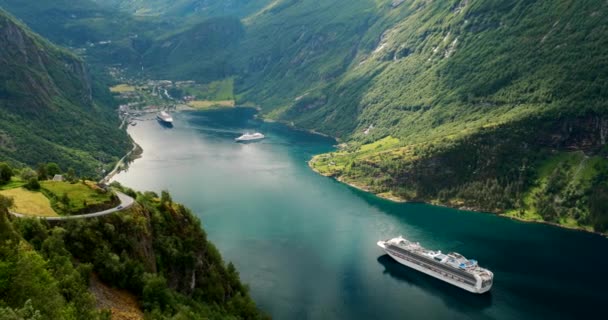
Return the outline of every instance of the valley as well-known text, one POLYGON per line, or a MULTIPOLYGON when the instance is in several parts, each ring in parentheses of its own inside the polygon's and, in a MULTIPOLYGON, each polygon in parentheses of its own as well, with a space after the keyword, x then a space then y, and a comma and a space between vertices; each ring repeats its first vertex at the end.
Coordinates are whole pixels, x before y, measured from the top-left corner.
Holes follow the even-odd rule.
MULTIPOLYGON (((600 34, 606 5, 593 2, 556 3, 516 1, 508 5, 463 1, 427 3, 423 1, 380 2, 358 0, 349 2, 348 11, 343 1, 328 1, 319 6, 312 1, 276 1, 247 16, 233 15, 231 19, 209 17, 193 24, 185 23, 184 30, 159 37, 142 55, 143 72, 176 80, 193 80, 213 86, 217 83, 231 82, 234 104, 257 106, 263 118, 335 137, 346 146, 339 152, 317 157, 310 165, 317 171, 387 198, 418 201, 498 213, 527 220, 543 221, 601 232, 608 230, 606 210, 598 201, 605 198, 603 175, 608 164, 604 134, 607 114, 602 102, 605 97, 605 53, 598 51, 604 40, 585 36, 600 34), (546 164, 581 152, 595 160, 584 182, 577 179, 553 192, 541 187, 554 172, 545 170, 546 164), (574 13, 566 22, 559 19, 559 13, 564 10, 574 13), (522 9, 527 15, 518 18, 522 9)), ((164 8, 160 16, 168 20, 190 16, 164 8)), ((205 100, 189 104, 204 109, 215 104, 205 100)), ((217 105, 232 106, 230 100, 218 99, 217 105)))
MULTIPOLYGON (((56 0, 0 0, 0 313, 25 318, 36 313, 52 319, 116 319, 113 310, 148 319, 263 319, 267 317, 298 319, 401 317, 528 319, 577 315, 583 309, 591 313, 600 307, 602 280, 590 284, 565 278, 572 273, 582 278, 587 270, 574 263, 553 270, 551 264, 569 249, 580 262, 603 250, 608 229, 608 50, 608 5, 607 1, 381 0, 56 0), (404 233, 436 247, 464 251, 480 258, 497 276, 493 294, 474 300, 403 271, 392 260, 379 257, 374 241, 404 233), (267 138, 252 144, 234 144, 234 138, 255 130, 267 138), (97 310, 93 294, 125 296, 126 305, 108 300, 97 310), (381 303, 403 295, 420 303, 381 307, 381 303), (85 221, 56 221, 65 217, 115 210, 85 221), (108 180, 115 191, 134 201, 123 209, 123 197, 106 191, 108 180), (160 111, 170 112, 165 123, 155 121, 160 111), (41 220, 13 214, 22 211, 41 220), (533 254, 512 248, 533 248, 533 254), (51 181, 62 174, 67 181, 51 181)), ((601 258, 590 268, 600 275, 607 262, 601 258)))
POLYGON ((128 169, 116 175, 113 180, 136 189, 171 190, 174 199, 188 206, 203 223, 209 238, 222 253, 223 258, 233 262, 243 281, 249 284, 252 297, 260 308, 276 319, 368 319, 372 318, 399 319, 406 315, 414 318, 525 319, 550 318, 572 318, 592 316, 602 305, 605 280, 579 281, 589 273, 602 273, 608 262, 602 257, 589 264, 580 263, 608 245, 604 236, 533 223, 525 223, 490 214, 415 203, 397 203, 385 200, 317 174, 306 163, 313 155, 336 152, 333 139, 291 128, 277 122, 266 122, 255 118, 256 112, 249 107, 201 112, 191 111, 174 113, 174 128, 168 129, 153 121, 142 121, 127 130, 144 151, 142 157, 131 163, 128 169), (454 251, 476 260, 494 273, 494 285, 488 295, 474 295, 400 265, 377 247, 376 241, 400 235, 447 253, 454 251), (258 143, 242 144, 233 142, 242 132, 262 132, 267 137, 258 143), (570 252, 565 260, 564 251, 570 252))
POLYGON ((124 82, 108 88, 120 104, 119 109, 120 112, 127 111, 133 113, 159 111, 156 109, 183 110, 210 109, 219 108, 234 107, 235 103, 233 89, 233 80, 229 79, 203 84, 198 83, 192 80, 179 81, 163 80, 152 80, 144 79, 140 80, 128 79, 123 76, 117 77, 115 71, 111 71, 117 81, 119 79, 124 82))

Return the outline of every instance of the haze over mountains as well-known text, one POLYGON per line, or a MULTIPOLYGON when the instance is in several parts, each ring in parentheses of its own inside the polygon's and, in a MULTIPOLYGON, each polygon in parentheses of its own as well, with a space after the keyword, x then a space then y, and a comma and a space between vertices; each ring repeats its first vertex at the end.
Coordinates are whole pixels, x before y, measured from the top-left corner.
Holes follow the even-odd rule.
POLYGON ((120 64, 136 76, 207 82, 233 77, 237 103, 260 106, 263 116, 340 138, 347 146, 340 153, 315 159, 313 168, 387 197, 422 200, 498 212, 512 211, 520 215, 545 213, 535 217, 558 222, 573 219, 582 226, 604 226, 606 217, 591 214, 594 200, 606 198, 606 187, 599 177, 605 173, 606 89, 608 71, 605 30, 608 6, 604 1, 396 1, 346 0, 318 1, 306 0, 246 1, 90 1, 50 2, 36 5, 10 0, 1 0, 0 4, 41 34, 62 45, 85 48, 87 60, 97 66, 120 64), (548 191, 547 184, 555 175, 568 181, 548 191))

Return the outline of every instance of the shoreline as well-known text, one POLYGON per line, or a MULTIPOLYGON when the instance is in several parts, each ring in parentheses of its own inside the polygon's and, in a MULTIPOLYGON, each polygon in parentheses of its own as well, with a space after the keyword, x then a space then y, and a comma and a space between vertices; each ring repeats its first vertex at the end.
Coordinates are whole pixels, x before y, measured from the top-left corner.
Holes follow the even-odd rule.
MULTIPOLYGON (((261 113, 257 113, 255 117, 267 123, 278 123, 284 125, 293 130, 310 133, 311 134, 318 135, 326 138, 330 138, 338 143, 341 141, 339 139, 330 135, 319 132, 311 129, 307 129, 298 127, 293 124, 283 120, 279 120, 268 118, 261 116, 257 116, 261 113)), ((262 110, 256 107, 256 110, 260 111, 262 110)))
POLYGON ((397 203, 421 203, 429 205, 465 211, 488 214, 492 214, 502 218, 506 218, 525 223, 529 223, 542 224, 578 232, 583 232, 597 235, 608 238, 608 233, 604 233, 586 229, 582 227, 576 227, 564 225, 557 223, 548 221, 530 220, 513 216, 507 215, 505 213, 489 212, 472 207, 451 205, 443 203, 434 203, 427 201, 423 201, 419 200, 415 201, 408 200, 394 195, 388 196, 385 194, 378 194, 371 191, 366 186, 360 186, 351 182, 344 181, 343 178, 321 173, 314 168, 311 161, 308 161, 307 164, 312 171, 322 176, 334 179, 334 180, 358 190, 375 196, 381 199, 397 203))
POLYGON ((123 168, 122 168, 125 163, 125 159, 129 163, 136 159, 140 157, 143 152, 143 148, 138 144, 135 141, 128 132, 127 133, 133 144, 133 148, 118 161, 114 167, 112 171, 111 171, 100 180, 99 183, 108 184, 113 177, 117 174, 121 172, 123 168), (130 161, 129 162, 129 158, 138 150, 139 150, 135 158, 130 161))
MULTIPOLYGON (((312 166, 312 159, 307 162, 308 167, 314 172, 322 176, 332 178, 337 181, 353 188, 373 195, 381 199, 397 203, 422 203, 430 205, 460 210, 480 213, 491 214, 504 218, 526 223, 531 223, 542 224, 569 230, 593 234, 608 238, 608 234, 586 229, 582 227, 576 227, 564 225, 558 223, 546 221, 530 220, 518 217, 508 215, 498 212, 489 212, 472 207, 452 205, 443 203, 435 203, 420 200, 414 201, 409 200, 396 196, 391 193, 375 193, 369 190, 366 186, 358 185, 352 182, 345 181, 343 178, 321 173, 312 166)), ((124 160, 128 159, 136 150, 141 150, 137 158, 141 157, 143 150, 131 136, 129 135, 133 144, 133 149, 127 153, 124 157, 120 159, 113 170, 104 177, 101 181, 107 183, 117 174, 121 171, 124 160)), ((310 133, 332 139, 338 143, 340 141, 334 137, 314 131, 297 127, 284 121, 269 119, 258 117, 259 113, 255 116, 264 122, 271 123, 279 123, 285 125, 291 129, 310 133)), ((194 112, 206 111, 185 106, 185 108, 176 108, 176 112, 186 111, 189 112, 196 111, 194 112)), ((258 108, 247 106, 236 106, 232 108, 252 108, 259 111, 258 108)))

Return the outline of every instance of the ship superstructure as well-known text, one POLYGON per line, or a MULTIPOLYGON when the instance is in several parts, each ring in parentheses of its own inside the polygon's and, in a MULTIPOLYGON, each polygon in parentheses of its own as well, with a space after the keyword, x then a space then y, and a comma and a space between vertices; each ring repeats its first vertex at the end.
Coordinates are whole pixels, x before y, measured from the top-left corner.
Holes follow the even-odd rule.
POLYGON ((266 137, 261 133, 257 132, 255 133, 246 133, 235 139, 236 142, 243 142, 259 140, 263 139, 266 137))
POLYGON ((157 119, 160 121, 170 124, 173 122, 173 118, 172 117, 169 113, 165 111, 162 111, 157 114, 157 119))
POLYGON ((483 293, 489 291, 493 283, 493 273, 487 269, 479 267, 476 260, 466 258, 460 254, 453 252, 445 254, 440 251, 435 251, 429 250, 423 247, 417 242, 411 242, 401 236, 383 241, 378 241, 377 245, 383 249, 390 256, 400 263, 411 268, 427 274, 473 293, 483 293))

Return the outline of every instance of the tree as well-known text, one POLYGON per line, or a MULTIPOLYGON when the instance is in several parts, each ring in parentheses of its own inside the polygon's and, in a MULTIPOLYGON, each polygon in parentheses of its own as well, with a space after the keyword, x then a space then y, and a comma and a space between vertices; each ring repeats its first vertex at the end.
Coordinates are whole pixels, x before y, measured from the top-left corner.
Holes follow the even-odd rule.
POLYGON ((66 175, 66 179, 69 181, 73 181, 76 177, 76 174, 74 169, 70 167, 67 171, 66 175))
POLYGON ((61 198, 60 200, 62 204, 63 204, 67 207, 69 207, 70 201, 69 197, 68 197, 67 193, 64 193, 61 198))
POLYGON ((13 199, 2 195, 0 195, 0 212, 5 210, 9 208, 13 205, 13 199))
POLYGON ((48 178, 48 174, 46 165, 42 163, 39 163, 37 167, 37 171, 38 179, 41 180, 45 180, 48 178))
POLYGON ((13 171, 11 167, 6 163, 0 163, 0 184, 5 184, 9 182, 10 182, 11 178, 13 175, 13 171))
POLYGON ((43 319, 59 319, 61 310, 65 302, 61 294, 57 282, 50 272, 46 267, 46 262, 43 257, 32 249, 30 245, 23 241, 18 243, 14 250, 14 258, 7 261, 12 263, 11 269, 12 271, 11 280, 4 292, 4 302, 9 306, 23 306, 27 300, 31 299, 33 308, 40 311, 43 319))
POLYGON ((161 203, 163 204, 168 203, 169 205, 172 204, 172 199, 168 191, 164 190, 161 193, 161 203))
POLYGON ((28 180, 28 182, 23 186, 27 189, 33 191, 39 190, 40 189, 40 185, 38 179, 39 178, 33 177, 28 180))
POLYGON ((142 295, 143 305, 146 310, 151 310, 157 308, 164 310, 173 304, 171 295, 168 289, 167 284, 165 278, 161 275, 146 273, 144 276, 144 284, 143 291, 142 295))
POLYGON ((13 309, 9 307, 4 308, 0 307, 0 320, 15 320, 19 319, 28 320, 41 320, 42 318, 40 311, 35 309, 32 305, 31 299, 28 299, 25 303, 23 307, 18 309, 13 309))
POLYGON ((30 168, 25 168, 21 170, 20 176, 23 181, 28 181, 32 178, 36 178, 37 177, 37 173, 33 170, 30 168))
POLYGON ((595 231, 604 232, 608 231, 608 188, 604 187, 593 188, 593 190, 589 200, 591 222, 593 226, 595 231))
POLYGON ((59 166, 55 163, 51 162, 46 165, 46 170, 49 177, 51 177, 57 174, 61 174, 61 170, 59 166))

